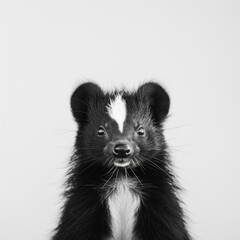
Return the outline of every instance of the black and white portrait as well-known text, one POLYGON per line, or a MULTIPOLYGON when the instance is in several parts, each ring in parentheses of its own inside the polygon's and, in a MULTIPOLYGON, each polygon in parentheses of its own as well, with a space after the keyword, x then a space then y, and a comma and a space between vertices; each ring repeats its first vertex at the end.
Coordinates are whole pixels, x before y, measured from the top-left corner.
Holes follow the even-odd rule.
POLYGON ((194 1, 98 0, 47 0, 37 1, 0 0, 0 178, 1 182, 0 207, 0 239, 5 240, 158 240, 239 240, 240 204, 240 179, 239 175, 240 159, 239 147, 240 121, 240 1, 194 1))

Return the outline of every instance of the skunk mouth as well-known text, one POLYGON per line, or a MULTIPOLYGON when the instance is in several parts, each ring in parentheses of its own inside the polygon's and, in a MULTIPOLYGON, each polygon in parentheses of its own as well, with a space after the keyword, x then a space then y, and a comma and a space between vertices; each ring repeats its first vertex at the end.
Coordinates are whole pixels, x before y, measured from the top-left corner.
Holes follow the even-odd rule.
POLYGON ((131 160, 126 158, 119 158, 121 159, 117 159, 114 161, 114 165, 118 167, 126 167, 130 165, 131 164, 131 160))

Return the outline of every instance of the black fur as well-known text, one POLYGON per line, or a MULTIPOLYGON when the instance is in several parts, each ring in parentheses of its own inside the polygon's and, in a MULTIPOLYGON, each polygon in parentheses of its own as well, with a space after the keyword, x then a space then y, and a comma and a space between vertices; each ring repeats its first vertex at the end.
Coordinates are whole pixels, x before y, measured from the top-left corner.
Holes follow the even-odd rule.
POLYGON ((136 216, 136 221, 134 231, 135 240, 189 240, 190 238, 185 226, 184 216, 178 196, 178 187, 171 169, 171 164, 167 150, 167 146, 164 138, 162 125, 169 111, 170 100, 168 94, 158 83, 150 82, 140 86, 136 92, 121 91, 127 105, 127 118, 123 134, 121 135, 116 127, 116 122, 112 121, 106 111, 106 106, 115 93, 104 93, 100 87, 93 83, 88 82, 81 85, 76 89, 71 98, 71 106, 73 115, 78 125, 78 130, 75 145, 75 152, 71 159, 65 195, 66 200, 59 224, 52 239, 57 240, 109 240, 111 235, 110 216, 107 201, 109 183, 125 174, 121 169, 115 172, 111 171, 113 158, 109 159, 103 149, 110 140, 118 137, 131 139, 140 150, 134 157, 135 167, 126 169, 128 177, 138 181, 136 191, 141 197, 141 204, 136 216), (99 125, 105 126, 107 122, 107 136, 100 138, 97 134, 99 125), (136 135, 136 130, 139 124, 143 126, 146 131, 145 137, 136 135))

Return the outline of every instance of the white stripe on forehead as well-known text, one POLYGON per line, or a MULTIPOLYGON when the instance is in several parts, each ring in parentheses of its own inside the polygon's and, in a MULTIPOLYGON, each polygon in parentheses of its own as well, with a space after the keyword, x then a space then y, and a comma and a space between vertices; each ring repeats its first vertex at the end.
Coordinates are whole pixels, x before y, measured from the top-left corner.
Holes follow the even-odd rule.
POLYGON ((114 99, 110 99, 110 103, 107 106, 107 111, 110 117, 116 121, 119 127, 120 132, 123 132, 123 128, 124 122, 126 118, 127 112, 126 107, 126 103, 124 99, 123 99, 121 94, 119 92, 115 97, 114 99))

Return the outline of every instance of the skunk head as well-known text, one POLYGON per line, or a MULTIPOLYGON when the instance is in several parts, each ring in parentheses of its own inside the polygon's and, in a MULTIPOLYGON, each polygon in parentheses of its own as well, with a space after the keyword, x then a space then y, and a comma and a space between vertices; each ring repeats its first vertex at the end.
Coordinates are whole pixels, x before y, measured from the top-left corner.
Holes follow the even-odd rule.
POLYGON ((78 131, 75 145, 76 153, 84 159, 91 159, 104 166, 110 167, 115 166, 120 168, 137 167, 143 163, 149 156, 154 156, 166 146, 162 132, 162 124, 168 114, 170 102, 169 96, 161 86, 153 82, 146 83, 139 87, 136 92, 117 91, 109 93, 104 93, 100 87, 93 83, 89 82, 81 85, 75 90, 71 98, 71 107, 73 115, 78 125, 78 131))

